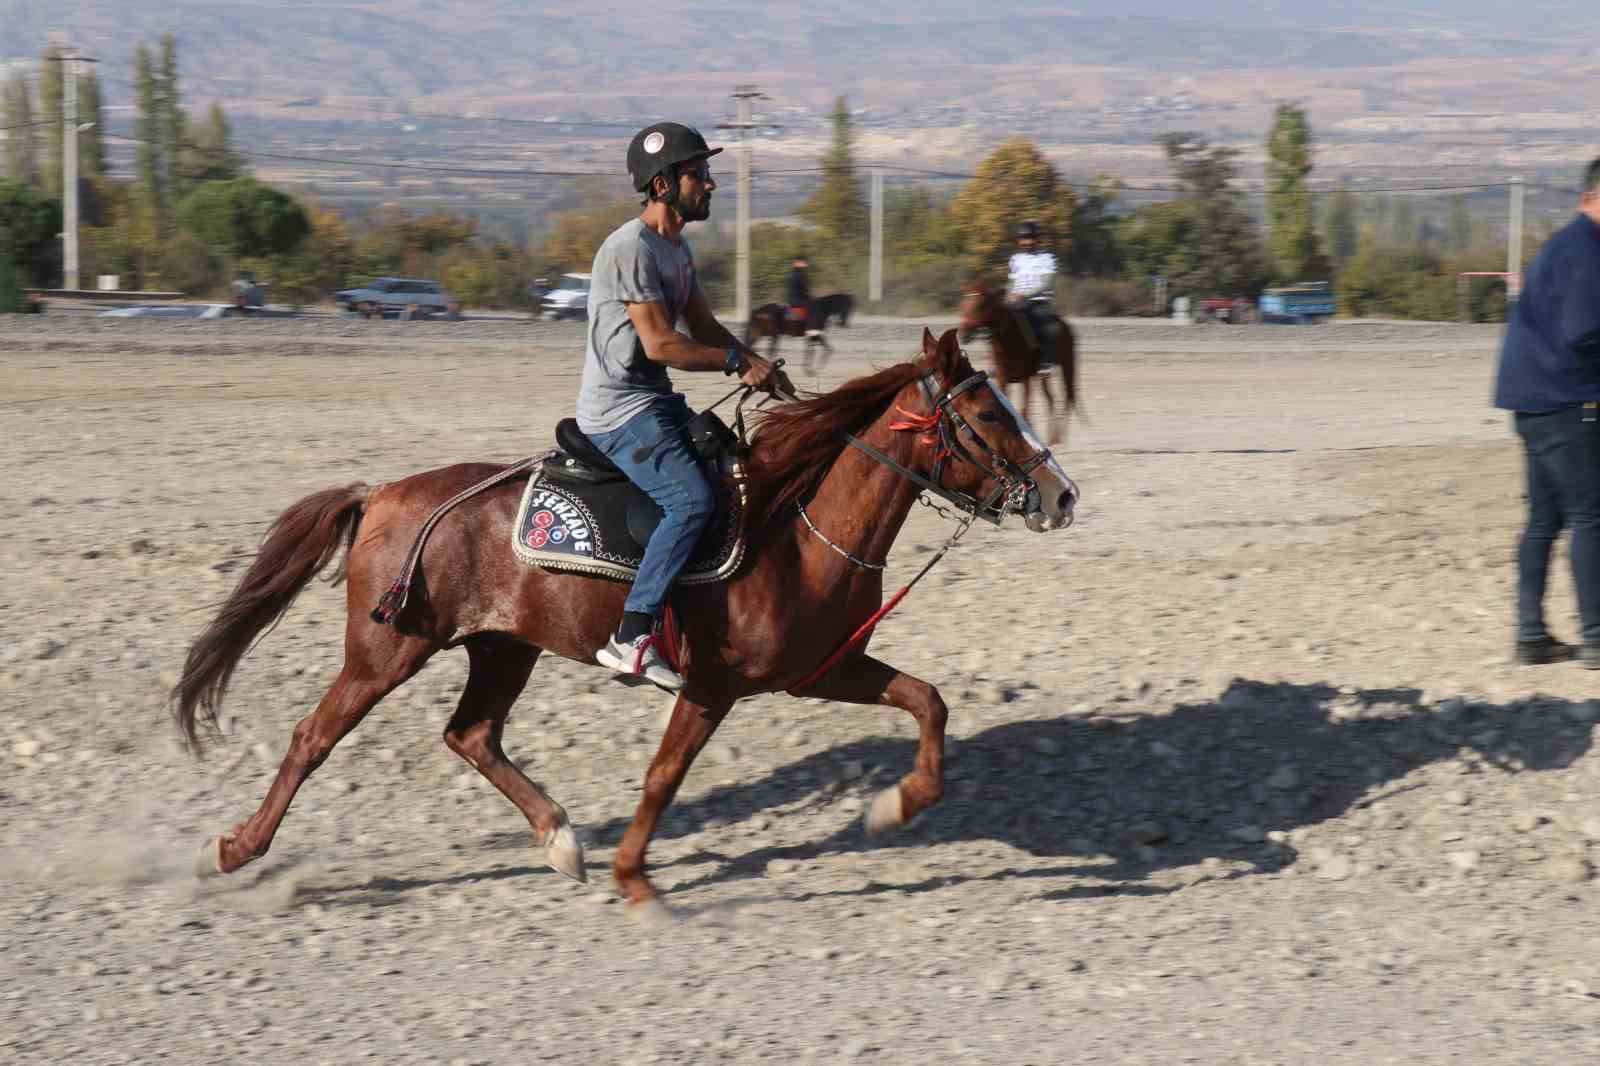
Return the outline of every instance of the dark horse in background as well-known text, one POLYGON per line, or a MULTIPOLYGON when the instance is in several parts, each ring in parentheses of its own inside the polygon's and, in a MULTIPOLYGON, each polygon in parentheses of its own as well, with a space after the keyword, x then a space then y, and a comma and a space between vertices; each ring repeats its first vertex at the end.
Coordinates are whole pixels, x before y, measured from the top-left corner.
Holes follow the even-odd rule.
POLYGON ((969 284, 959 308, 958 336, 963 344, 979 329, 987 329, 990 338, 994 376, 1004 390, 1017 382, 1024 388, 1021 411, 1025 419, 1030 407, 1032 384, 1036 378, 1044 392, 1050 444, 1061 440, 1060 426, 1070 411, 1079 407, 1077 348, 1075 336, 1069 324, 1059 316, 1053 316, 1056 327, 1052 352, 1047 352, 1044 345, 1035 342, 1031 329, 1021 312, 1007 305, 1002 290, 990 288, 980 279, 969 284), (1052 365, 1060 372, 1063 403, 1058 421, 1049 370, 1052 365))
POLYGON ((744 342, 749 345, 762 338, 770 338, 768 358, 775 358, 780 336, 804 337, 806 341, 803 359, 804 369, 811 374, 818 373, 832 354, 832 349, 824 334, 830 318, 838 317, 840 327, 847 327, 854 303, 853 297, 844 292, 815 298, 812 302, 809 320, 793 315, 783 304, 771 303, 760 306, 752 312, 745 331, 744 342))

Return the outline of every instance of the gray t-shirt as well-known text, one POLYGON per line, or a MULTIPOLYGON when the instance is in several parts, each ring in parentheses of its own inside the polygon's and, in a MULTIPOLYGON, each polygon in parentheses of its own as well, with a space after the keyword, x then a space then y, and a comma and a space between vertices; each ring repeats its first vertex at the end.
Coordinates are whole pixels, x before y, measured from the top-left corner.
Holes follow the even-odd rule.
POLYGON ((692 254, 687 242, 672 243, 636 218, 622 225, 607 238, 595 256, 588 297, 588 328, 586 352, 576 416, 580 429, 589 434, 614 430, 654 402, 675 395, 665 365, 649 360, 627 311, 627 303, 662 302, 671 321, 676 324, 698 286, 692 254))

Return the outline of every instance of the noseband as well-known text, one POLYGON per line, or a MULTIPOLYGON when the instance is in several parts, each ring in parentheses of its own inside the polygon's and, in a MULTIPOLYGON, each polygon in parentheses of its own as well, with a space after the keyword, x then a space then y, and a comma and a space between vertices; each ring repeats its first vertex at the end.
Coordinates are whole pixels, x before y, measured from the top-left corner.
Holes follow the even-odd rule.
POLYGON ((987 372, 979 371, 939 393, 934 372, 926 371, 917 380, 930 409, 925 415, 899 409, 904 418, 891 424, 892 430, 924 432, 923 441, 938 445, 931 476, 923 476, 848 433, 848 443, 935 496, 943 499, 967 514, 998 526, 1007 514, 1024 514, 1041 509, 1038 489, 1030 473, 1051 459, 1049 449, 1038 450, 1021 464, 1014 463, 994 449, 953 405, 956 398, 989 382, 987 372), (952 459, 970 463, 995 483, 995 488, 984 499, 942 486, 942 477, 952 459), (975 455, 968 442, 983 456, 975 455))

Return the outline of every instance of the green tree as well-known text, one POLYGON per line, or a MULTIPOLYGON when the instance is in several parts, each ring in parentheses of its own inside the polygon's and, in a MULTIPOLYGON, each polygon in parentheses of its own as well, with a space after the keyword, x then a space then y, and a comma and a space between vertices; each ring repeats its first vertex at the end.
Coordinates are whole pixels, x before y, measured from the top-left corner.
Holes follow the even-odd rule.
POLYGON ((313 203, 306 206, 310 234, 293 255, 276 260, 268 276, 274 295, 295 305, 311 303, 345 286, 356 266, 356 244, 344 219, 328 208, 313 203))
POLYGON ((162 36, 159 68, 155 74, 157 113, 156 127, 159 144, 158 152, 165 198, 164 203, 169 208, 187 194, 192 184, 181 171, 180 159, 186 139, 187 119, 181 105, 176 38, 169 32, 162 36))
POLYGON ((17 272, 8 247, 3 237, 0 237, 0 313, 20 312, 23 302, 23 295, 17 279, 17 272))
POLYGON ((242 259, 285 255, 295 251, 310 231, 310 221, 303 207, 285 193, 261 184, 250 178, 242 178, 227 182, 210 182, 202 185, 181 204, 177 214, 182 228, 202 241, 212 254, 235 265, 242 259))
POLYGON ((144 199, 159 209, 165 202, 161 156, 161 111, 159 87, 148 48, 141 42, 135 51, 135 90, 137 113, 135 136, 137 143, 135 163, 136 182, 144 199))
POLYGON ((179 171, 184 181, 191 184, 213 181, 229 181, 240 176, 242 169, 241 159, 231 148, 231 130, 225 115, 219 104, 213 102, 204 121, 194 129, 191 141, 181 148, 179 171))
POLYGON ((1326 208, 1325 221, 1328 245, 1335 261, 1341 266, 1357 253, 1359 238, 1359 230, 1356 199, 1350 191, 1341 189, 1330 197, 1326 208))
POLYGON ((18 72, 8 82, 5 89, 4 124, 7 128, 6 153, 6 175, 10 180, 34 186, 39 185, 40 175, 37 156, 35 114, 33 110, 31 90, 26 75, 18 72))
POLYGON ((78 109, 81 124, 86 124, 90 127, 79 133, 79 171, 82 178, 92 182, 103 182, 107 177, 106 155, 104 145, 105 118, 98 76, 92 70, 78 75, 79 92, 78 109))
POLYGON ((53 280, 59 268, 59 244, 56 237, 61 232, 62 212, 59 200, 48 198, 30 186, 16 181, 0 180, 0 246, 7 250, 9 261, 23 285, 43 285, 53 280))
POLYGON ((1149 271, 1166 275, 1172 296, 1252 295, 1264 285, 1272 273, 1255 224, 1245 208, 1242 195, 1232 186, 1237 174, 1237 149, 1213 145, 1195 133, 1179 132, 1158 138, 1181 188, 1170 218, 1158 216, 1162 230, 1179 244, 1170 250, 1164 269, 1149 271))
POLYGON ((1045 244, 1059 257, 1070 258, 1074 235, 1071 227, 1078 200, 1053 166, 1030 140, 1018 138, 1005 141, 978 166, 974 179, 963 187, 951 203, 951 214, 967 250, 967 269, 989 278, 1000 274, 1013 249, 1015 227, 1022 221, 1036 221, 1043 231, 1045 244))
POLYGON ((1121 274, 1125 266, 1122 250, 1118 242, 1116 208, 1123 186, 1120 180, 1107 175, 1100 175, 1088 190, 1081 195, 1074 210, 1071 229, 1072 242, 1064 263, 1068 273, 1076 277, 1113 277, 1121 274))
POLYGON ((1327 265, 1320 249, 1315 224, 1314 199, 1307 180, 1313 168, 1313 148, 1311 128, 1305 110, 1291 104, 1281 103, 1275 109, 1273 124, 1266 143, 1267 211, 1271 229, 1270 250, 1276 276, 1286 282, 1326 277, 1327 265))
POLYGON ((814 254, 825 273, 849 277, 858 271, 867 233, 868 205, 854 161, 852 124, 846 98, 840 95, 836 101, 832 117, 833 133, 832 143, 821 161, 822 183, 801 208, 801 215, 819 231, 819 245, 814 254))
POLYGON ((551 217, 549 230, 541 246, 539 257, 556 272, 583 272, 588 271, 601 244, 617 227, 640 213, 637 200, 593 200, 584 206, 557 213, 551 217))
POLYGON ((65 64, 61 60, 61 51, 53 47, 46 51, 41 69, 39 120, 45 124, 40 128, 46 147, 41 173, 41 187, 52 195, 63 188, 64 163, 63 158, 64 141, 63 130, 63 76, 65 64))

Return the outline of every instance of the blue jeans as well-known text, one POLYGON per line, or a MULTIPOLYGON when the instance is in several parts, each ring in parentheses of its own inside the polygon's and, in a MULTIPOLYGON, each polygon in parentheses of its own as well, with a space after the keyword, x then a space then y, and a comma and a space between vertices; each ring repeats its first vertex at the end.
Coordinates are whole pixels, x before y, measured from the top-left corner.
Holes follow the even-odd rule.
POLYGON ((1054 313, 1052 307, 1047 301, 1037 300, 1029 300, 1021 306, 1022 313, 1027 320, 1040 350, 1042 369, 1054 364, 1056 357, 1054 313))
POLYGON ((698 541, 715 512, 715 493, 689 446, 685 428, 693 413, 680 397, 655 402, 613 431, 588 435, 595 445, 665 512, 650 538, 624 609, 659 618, 671 586, 690 559, 698 541))
POLYGON ((1515 428, 1525 444, 1528 518, 1518 549, 1518 640, 1537 640, 1547 635, 1542 607, 1552 546, 1564 527, 1572 531, 1570 553, 1584 643, 1600 645, 1600 412, 1578 405, 1552 412, 1515 414, 1515 428))

